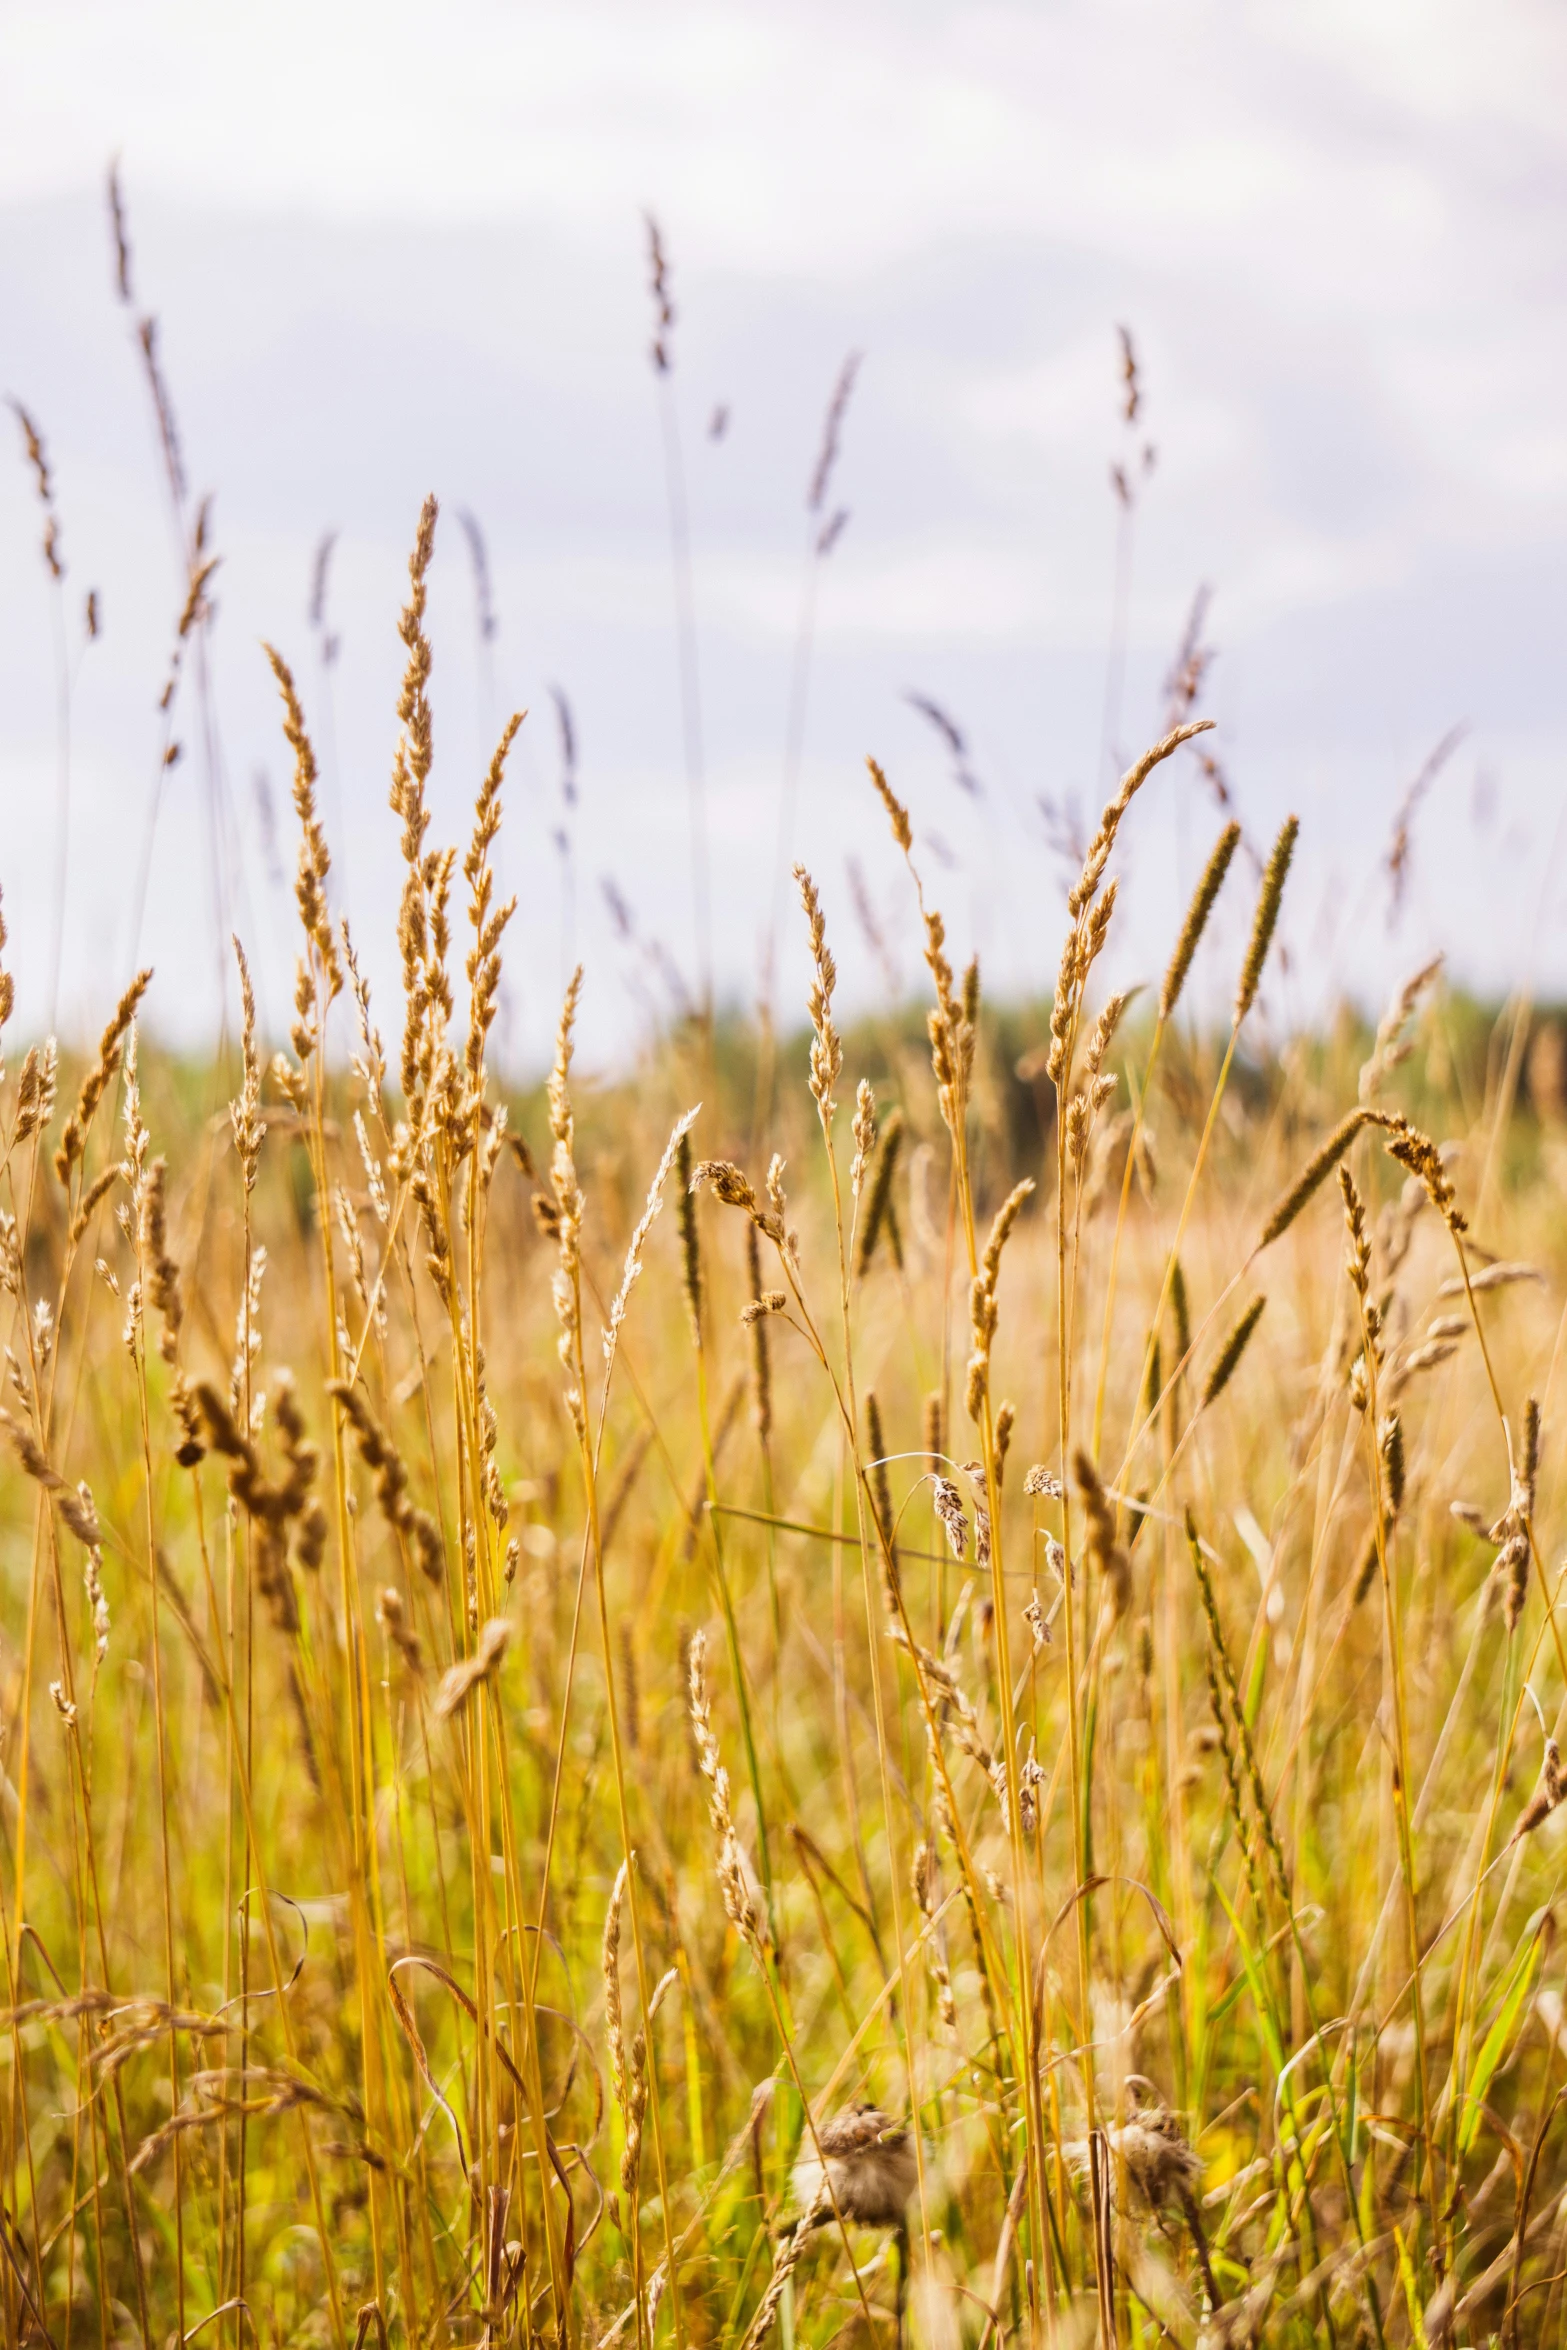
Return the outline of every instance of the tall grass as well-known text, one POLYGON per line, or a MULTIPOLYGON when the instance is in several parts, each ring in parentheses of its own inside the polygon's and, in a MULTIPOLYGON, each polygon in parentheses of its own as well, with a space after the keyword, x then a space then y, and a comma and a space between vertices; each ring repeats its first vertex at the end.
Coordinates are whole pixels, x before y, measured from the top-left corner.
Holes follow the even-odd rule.
MULTIPOLYGON (((1563 1497, 1553 1441, 1564 1330, 1562 1035, 1521 997, 1489 1030, 1424 968, 1369 1035, 1352 1022, 1279 1046, 1260 1027, 1297 824, 1243 884, 1226 825, 1175 938, 1134 942, 1160 986, 1152 1018, 1095 977, 1117 923, 1117 856, 1171 757, 1203 734, 1198 604, 1161 739, 1120 780, 1069 890, 1053 996, 1034 1011, 986 1003, 977 961, 960 972, 894 783, 868 768, 924 944, 928 1005, 844 1029, 836 1009, 835 904, 794 868, 812 983, 792 1037, 767 984, 754 1026, 714 1016, 695 641, 661 246, 650 228, 685 700, 697 1012, 612 1086, 573 1073, 581 971, 567 979, 548 1083, 522 1093, 489 1066, 511 919, 493 869, 519 717, 504 726, 462 843, 433 840, 428 576, 439 518, 426 503, 410 560, 391 800, 401 856, 398 1005, 374 1005, 335 883, 311 718, 286 662, 270 653, 293 776, 300 948, 288 1038, 262 1039, 241 938, 211 1068, 176 1063, 139 1032, 157 997, 137 951, 185 671, 209 770, 216 905, 224 834, 205 646, 215 554, 187 487, 152 318, 134 316, 186 586, 129 917, 133 973, 85 1062, 18 1042, 0 1079, 0 1286, 7 1328, 0 1494, 0 2285, 7 2341, 737 2346, 915 2338, 932 2345, 1557 2340, 1567 2277, 1564 2018, 1555 1935, 1567 1656, 1557 1618, 1563 1497), (1251 887, 1254 905, 1222 1035, 1190 1012, 1214 904, 1251 887)), ((844 519, 826 506, 853 362, 839 378, 813 483, 788 765, 799 764, 816 574, 844 519)), ((1117 735, 1140 394, 1127 342, 1122 528, 1105 743, 1117 735)), ((65 610, 52 475, 24 414, 56 620, 65 610)), ((70 663, 60 634, 61 829, 52 962, 63 938, 70 663)), ((560 696, 567 887, 576 742, 560 696)), ((324 542, 312 617, 330 732, 324 542)), ((116 285, 133 315, 129 243, 115 187, 116 285)), ((481 649, 493 627, 476 524, 481 649)))
POLYGON ((1118 841, 1188 724, 1132 767, 1088 847, 1042 1029, 1052 1115, 1026 1125, 976 967, 957 973, 893 785, 871 770, 924 928, 929 1054, 902 1023, 839 1028, 829 906, 799 872, 813 987, 759 1150, 749 1037, 678 1031, 613 1088, 573 1082, 574 977, 543 1098, 509 1095, 486 1065, 508 920, 491 878, 515 720, 504 731, 461 851, 428 834, 431 502, 411 559, 393 801, 403 849, 402 1001, 390 1050, 331 896, 309 718, 273 656, 295 773, 300 951, 291 1037, 266 1063, 244 963, 231 1117, 202 1117, 203 1079, 141 1041, 142 975, 68 1083, 49 1044, 14 1057, 2 1099, 9 1456, 3 1511, 4 2297, 8 2339, 151 2341, 828 2342, 846 2328, 940 2342, 1555 2339, 1567 2218, 1554 1927, 1565 1672, 1555 1617, 1561 1133, 1516 1101, 1515 1038, 1483 1069, 1430 971, 1370 1037, 1248 1052, 1294 831, 1264 873, 1227 1036, 1211 1041, 1179 1008, 1234 841, 1223 836, 1144 1026, 1093 982, 1114 919, 1118 841))

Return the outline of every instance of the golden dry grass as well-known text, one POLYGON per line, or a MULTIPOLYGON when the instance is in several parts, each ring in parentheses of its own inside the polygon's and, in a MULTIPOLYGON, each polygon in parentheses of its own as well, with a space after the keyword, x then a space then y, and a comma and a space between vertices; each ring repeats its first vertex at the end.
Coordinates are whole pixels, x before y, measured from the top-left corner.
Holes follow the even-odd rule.
POLYGON ((800 875, 813 966, 808 1047, 751 1090, 729 1039, 697 1022, 612 1089, 573 1083, 571 990, 545 1095, 510 1099, 485 1064, 507 917, 490 880, 509 729, 458 848, 429 840, 430 709, 422 601, 434 506, 414 550, 392 800, 403 843, 402 998, 388 1049, 333 905, 306 715, 274 656, 296 768, 301 953, 289 1050, 193 1073, 138 1045, 134 986, 68 1086, 44 1047, 14 1057, 1 1097, 9 1448, 0 1479, 3 2296, 8 2340, 756 2344, 913 2335, 929 2344, 1556 2339, 1567 2247, 1558 1894, 1562 1488, 1556 1465, 1564 1261, 1558 1102, 1518 1103, 1527 1006, 1504 1013, 1486 1066, 1430 973, 1368 1038, 1250 1049, 1293 830, 1267 867, 1225 1037, 1189 1024, 1181 1000, 1216 890, 1245 887, 1227 834, 1180 938, 1147 944, 1158 1018, 1137 1028, 1092 979, 1114 916, 1116 840, 1184 728, 1130 773, 1088 850, 1026 1095, 921 883, 896 790, 872 770, 926 925, 929 1053, 900 1022, 837 1028, 829 910, 800 875))

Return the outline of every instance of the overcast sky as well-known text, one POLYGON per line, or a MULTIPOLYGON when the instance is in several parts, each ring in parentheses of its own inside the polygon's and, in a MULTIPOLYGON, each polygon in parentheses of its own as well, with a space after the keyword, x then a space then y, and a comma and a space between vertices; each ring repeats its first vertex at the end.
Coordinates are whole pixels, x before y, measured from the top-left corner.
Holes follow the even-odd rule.
MULTIPOLYGON (((1437 945, 1478 984, 1567 986, 1567 877, 1551 851, 1564 800, 1567 676, 1558 643, 1567 579, 1567 18, 1545 5, 1225 5, 1197 0, 663 4, 104 5, 0 4, 0 386, 36 414, 55 473, 73 684, 63 1026, 93 1028, 128 971, 183 573, 133 330, 113 288, 103 174, 119 156, 134 246, 134 317, 154 313, 193 497, 210 491, 215 574, 208 729, 192 662, 180 685, 142 936, 163 1029, 191 1037, 210 1019, 218 936, 242 929, 280 1027, 293 955, 288 770, 260 638, 294 660, 321 753, 339 879, 390 1025, 396 832, 386 806, 407 549, 424 492, 443 501, 432 584, 437 833, 459 839, 493 732, 525 704, 503 864, 521 898, 506 1014, 515 1052, 539 1051, 569 956, 587 959, 589 1040, 612 1052, 699 978, 664 417, 652 364, 644 208, 663 224, 675 307, 669 392, 687 501, 716 974, 724 995, 753 997, 777 888, 780 796, 812 531, 842 507, 849 519, 819 565, 793 848, 816 869, 852 993, 917 979, 907 897, 862 773, 873 750, 913 804, 930 885, 999 988, 1048 988, 1061 928, 1059 841, 1161 722, 1164 682, 1196 589, 1208 586, 1206 711, 1236 809, 1260 850, 1290 808, 1304 827, 1273 1014, 1302 1014, 1345 985, 1371 999, 1437 945), (1435 745, 1466 729, 1418 807, 1405 902, 1391 927, 1384 860, 1397 808, 1435 745), (828 396, 849 351, 863 355, 823 516, 805 511, 828 396), (495 632, 479 638, 466 511, 486 542, 495 632), (327 531, 329 666, 308 620, 315 555, 327 531), (1117 325, 1138 348, 1144 407, 1123 422, 1117 325), (565 808, 555 686, 573 712, 578 801, 565 808), (936 701, 966 737, 959 763, 908 694, 936 701), (1112 656, 1118 540, 1126 616, 1124 669, 1112 656), (1115 462, 1138 482, 1129 527, 1109 486, 1115 462), (86 590, 98 590, 103 633, 82 649, 86 590)), ((56 657, 37 506, 19 442, 0 438, 0 872, 24 1026, 48 1018, 58 842, 56 657)), ((1155 972, 1221 812, 1193 761, 1161 776, 1131 826, 1120 970, 1155 972)), ((1249 876, 1212 945, 1210 987, 1231 976, 1249 876)), ((790 905, 779 985, 801 992, 800 928, 790 905)))

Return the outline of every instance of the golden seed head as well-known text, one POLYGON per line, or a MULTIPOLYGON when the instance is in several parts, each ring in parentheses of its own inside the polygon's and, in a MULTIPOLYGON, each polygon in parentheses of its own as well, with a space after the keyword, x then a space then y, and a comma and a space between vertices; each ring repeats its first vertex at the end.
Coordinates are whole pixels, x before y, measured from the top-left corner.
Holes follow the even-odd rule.
POLYGON ((874 758, 867 757, 866 763, 874 786, 887 812, 895 842, 907 857, 912 851, 912 831, 907 810, 894 794, 881 767, 874 758))
POLYGON ((1162 985, 1159 1006, 1161 1018, 1167 1020, 1172 1016, 1185 985, 1194 958, 1241 836, 1240 824, 1231 821, 1220 834, 1190 904, 1162 985))
POLYGON ((1233 1023, 1238 1028, 1254 1003, 1279 914, 1284 889, 1299 830, 1299 819, 1291 815, 1282 827, 1264 872, 1253 925, 1234 1000, 1233 1023))

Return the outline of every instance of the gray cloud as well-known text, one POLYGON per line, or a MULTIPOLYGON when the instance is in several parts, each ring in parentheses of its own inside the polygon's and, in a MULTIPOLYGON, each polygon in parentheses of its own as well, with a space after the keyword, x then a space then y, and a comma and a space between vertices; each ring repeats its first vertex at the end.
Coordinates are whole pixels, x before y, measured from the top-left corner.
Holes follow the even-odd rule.
MULTIPOLYGON (((859 761, 875 749, 912 797, 938 888, 1002 985, 1048 986, 1059 924, 1057 870, 1036 801, 1098 798, 1115 547, 1116 321, 1136 330, 1157 457, 1135 518, 1126 669, 1110 747, 1133 748, 1159 721, 1162 679, 1197 583, 1213 586, 1211 703, 1243 817, 1260 841, 1293 805, 1305 824, 1284 1012, 1352 979, 1373 992, 1435 942, 1481 984, 1567 983, 1550 843, 1562 803, 1563 694, 1555 641, 1567 565, 1562 128, 1552 108, 1567 32, 1549 11, 1307 7, 1277 19, 1226 6, 635 8, 268 11, 265 28, 165 4, 126 20, 73 3, 0 26, 0 285, 5 385, 36 409, 55 459, 73 606, 96 585, 106 620, 75 685, 67 1017, 94 1025, 131 952, 124 912, 153 784, 160 689, 182 588, 133 351, 110 291, 100 172, 123 150, 142 303, 158 311, 193 482, 216 493, 215 739, 179 719, 187 756, 164 782, 148 933, 162 1024, 192 1034, 209 988, 219 924, 244 923, 276 1015, 288 988, 290 900, 271 878, 254 778, 266 773, 291 867, 283 751, 257 639, 274 636, 295 657, 321 741, 340 871, 386 1001, 395 844, 385 801, 405 549, 426 487, 446 505, 434 583, 438 825, 460 831, 491 731, 515 701, 532 706, 508 824, 508 876, 523 894, 511 1021, 517 1049, 539 1049, 568 947, 590 957, 589 1034, 612 1050, 660 983, 615 935, 601 875, 690 972, 686 824, 670 564, 639 206, 657 204, 674 254, 676 378, 691 510, 721 983, 750 992, 768 913, 810 477, 824 403, 846 349, 865 351, 836 483, 851 520, 822 571, 796 841, 821 878, 853 989, 878 983, 848 907, 850 856, 891 908, 895 881, 859 761), (1390 939, 1376 869, 1401 790, 1457 718, 1472 730, 1423 810, 1406 915, 1390 939), (561 818, 551 681, 568 689, 581 743, 573 912, 552 835, 561 818), (320 674, 305 621, 314 548, 330 527, 336 667, 320 674), (499 628, 480 648, 459 506, 483 525, 499 628), (911 688, 959 720, 985 796, 968 798, 911 688)), ((27 475, 0 463, 0 686, 7 714, 0 862, 27 1020, 42 1018, 54 862, 51 625, 27 475)), ((1195 768, 1164 777, 1133 828, 1123 962, 1154 968, 1215 819, 1195 768)))

